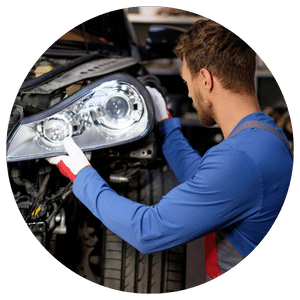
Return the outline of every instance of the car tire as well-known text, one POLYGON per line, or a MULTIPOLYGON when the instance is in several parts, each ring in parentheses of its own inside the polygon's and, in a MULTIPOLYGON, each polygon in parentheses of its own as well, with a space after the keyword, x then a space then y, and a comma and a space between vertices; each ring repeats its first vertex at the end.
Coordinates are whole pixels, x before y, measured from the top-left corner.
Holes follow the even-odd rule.
MULTIPOLYGON (((145 255, 141 253, 109 230, 105 228, 103 235, 103 245, 101 261, 102 269, 101 283, 103 286, 122 291, 138 293, 163 293, 182 290, 185 286, 186 250, 186 246, 181 246, 161 252, 145 255)), ((154 170, 140 169, 136 176, 136 180, 132 180, 127 184, 112 186, 119 194, 128 198, 134 201, 148 205, 152 205, 157 203, 161 200, 162 196, 177 185, 178 181, 171 170, 167 166, 154 170)))

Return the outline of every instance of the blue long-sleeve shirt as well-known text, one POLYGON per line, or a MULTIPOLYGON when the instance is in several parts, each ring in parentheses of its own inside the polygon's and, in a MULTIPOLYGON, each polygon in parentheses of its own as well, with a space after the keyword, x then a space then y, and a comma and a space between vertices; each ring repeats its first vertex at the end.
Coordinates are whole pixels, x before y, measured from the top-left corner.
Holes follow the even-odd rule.
MULTIPOLYGON (((79 172, 74 182, 73 190, 75 194, 105 226, 143 253, 148 253, 160 251, 188 242, 216 231, 221 230, 230 242, 243 257, 247 256, 263 238, 271 227, 277 216, 285 199, 290 181, 292 169, 292 159, 284 143, 272 133, 259 129, 245 129, 208 150, 202 158, 197 151, 192 149, 182 133, 179 119, 173 118, 162 123, 159 128, 160 132, 164 137, 163 152, 168 162, 181 184, 166 194, 158 204, 148 207, 117 195, 92 167, 86 168, 79 172)), ((254 120, 264 122, 271 125, 283 134, 271 118, 262 113, 254 113, 240 121, 236 128, 245 121, 254 120)))

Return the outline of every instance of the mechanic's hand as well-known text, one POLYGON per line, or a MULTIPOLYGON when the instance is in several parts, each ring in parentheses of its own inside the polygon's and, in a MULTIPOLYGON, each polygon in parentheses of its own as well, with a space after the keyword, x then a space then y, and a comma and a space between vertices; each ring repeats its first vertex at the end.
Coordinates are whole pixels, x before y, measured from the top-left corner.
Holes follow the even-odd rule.
POLYGON ((157 124, 158 125, 167 120, 171 118, 172 118, 172 116, 162 95, 157 89, 147 86, 146 87, 147 89, 150 94, 153 101, 155 112, 155 120, 157 124))
POLYGON ((65 149, 68 154, 69 155, 63 155, 55 157, 47 158, 46 159, 49 163, 57 165, 62 175, 69 178, 73 183, 76 177, 79 172, 80 171, 86 167, 87 167, 91 166, 88 160, 85 155, 82 151, 77 145, 71 137, 67 137, 64 141, 64 145, 65 149))

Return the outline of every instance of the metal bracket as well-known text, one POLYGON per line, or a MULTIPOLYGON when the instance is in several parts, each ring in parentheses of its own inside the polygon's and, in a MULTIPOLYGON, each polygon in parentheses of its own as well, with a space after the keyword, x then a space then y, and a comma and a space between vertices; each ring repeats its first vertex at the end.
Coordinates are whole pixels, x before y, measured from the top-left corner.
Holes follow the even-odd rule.
POLYGON ((32 232, 32 233, 36 234, 37 233, 42 233, 46 231, 47 226, 45 222, 30 222, 32 223, 28 223, 28 226, 32 232))

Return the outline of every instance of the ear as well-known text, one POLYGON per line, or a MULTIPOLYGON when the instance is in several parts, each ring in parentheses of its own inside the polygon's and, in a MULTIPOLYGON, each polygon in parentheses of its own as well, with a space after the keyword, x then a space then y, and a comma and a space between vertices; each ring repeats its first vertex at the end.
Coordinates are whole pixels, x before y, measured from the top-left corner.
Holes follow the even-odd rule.
POLYGON ((213 90, 214 84, 213 77, 211 73, 211 72, 206 69, 201 69, 199 73, 199 76, 202 82, 204 88, 209 92, 211 92, 213 90))

